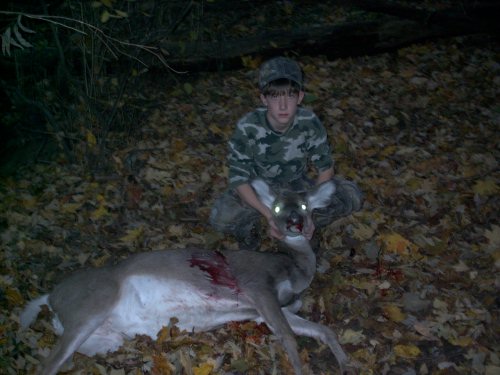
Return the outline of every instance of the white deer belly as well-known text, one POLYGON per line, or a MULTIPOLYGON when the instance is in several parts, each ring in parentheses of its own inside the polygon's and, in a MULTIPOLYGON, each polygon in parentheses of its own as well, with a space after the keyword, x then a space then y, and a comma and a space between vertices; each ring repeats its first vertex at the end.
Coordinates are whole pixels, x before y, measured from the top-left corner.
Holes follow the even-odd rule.
POLYGON ((139 333, 155 338, 161 328, 168 325, 171 318, 177 318, 176 326, 183 330, 192 331, 207 331, 230 321, 254 319, 259 315, 246 303, 246 299, 236 291, 226 288, 214 287, 207 290, 200 290, 188 283, 176 280, 163 280, 147 276, 134 276, 127 279, 122 289, 122 296, 106 320, 81 346, 78 351, 90 356, 99 353, 104 353, 117 350, 123 344, 123 338, 132 338, 139 333))

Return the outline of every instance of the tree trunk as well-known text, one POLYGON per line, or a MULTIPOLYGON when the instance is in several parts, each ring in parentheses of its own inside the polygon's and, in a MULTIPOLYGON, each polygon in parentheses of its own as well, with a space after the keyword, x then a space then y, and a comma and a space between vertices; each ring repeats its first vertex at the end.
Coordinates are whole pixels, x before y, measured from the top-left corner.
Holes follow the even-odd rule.
POLYGON ((325 25, 289 30, 267 31, 247 38, 188 43, 182 42, 165 42, 160 45, 162 49, 168 52, 167 62, 174 68, 182 70, 221 70, 241 67, 241 56, 259 56, 266 58, 280 54, 286 51, 292 51, 299 54, 322 55, 332 58, 379 53, 392 50, 415 43, 438 38, 479 33, 488 33, 498 36, 500 29, 493 14, 500 14, 500 5, 496 2, 473 2, 474 6, 447 9, 438 11, 429 11, 382 1, 354 0, 348 2, 350 6, 360 8, 365 11, 378 13, 377 20, 325 25))

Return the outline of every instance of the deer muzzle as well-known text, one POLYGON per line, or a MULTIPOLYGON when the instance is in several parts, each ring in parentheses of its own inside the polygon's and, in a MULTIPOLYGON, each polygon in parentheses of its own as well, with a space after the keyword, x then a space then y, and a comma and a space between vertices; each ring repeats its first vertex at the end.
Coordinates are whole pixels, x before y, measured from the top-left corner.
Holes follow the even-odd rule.
POLYGON ((304 217, 296 211, 292 210, 289 215, 287 219, 286 226, 287 232, 298 235, 302 234, 302 233, 304 226, 304 217))

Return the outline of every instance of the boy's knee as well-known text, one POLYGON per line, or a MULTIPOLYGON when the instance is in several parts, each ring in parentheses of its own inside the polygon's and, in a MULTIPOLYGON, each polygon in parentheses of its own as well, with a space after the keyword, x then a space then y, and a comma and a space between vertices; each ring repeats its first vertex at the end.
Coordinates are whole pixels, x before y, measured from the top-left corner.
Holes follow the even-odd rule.
POLYGON ((215 201, 212 207, 209 218, 210 225, 216 230, 222 232, 231 234, 238 231, 239 227, 244 227, 247 223, 255 221, 259 217, 259 213, 254 209, 244 206, 240 200, 232 195, 231 192, 226 192, 215 201))
POLYGON ((363 195, 361 191, 355 182, 349 181, 338 177, 334 177, 333 181, 335 182, 336 188, 335 197, 348 207, 349 214, 360 210, 362 206, 363 199, 363 195))
POLYGON ((325 208, 317 210, 313 214, 315 225, 319 228, 326 226, 336 220, 349 215, 361 209, 363 200, 363 195, 356 183, 344 179, 340 177, 334 177, 333 180, 336 186, 335 192, 331 198, 331 202, 329 206, 325 208))
POLYGON ((221 196, 215 201, 210 213, 209 220, 210 225, 219 231, 226 231, 226 227, 235 219, 232 214, 233 210, 231 210, 224 200, 224 196, 221 196))

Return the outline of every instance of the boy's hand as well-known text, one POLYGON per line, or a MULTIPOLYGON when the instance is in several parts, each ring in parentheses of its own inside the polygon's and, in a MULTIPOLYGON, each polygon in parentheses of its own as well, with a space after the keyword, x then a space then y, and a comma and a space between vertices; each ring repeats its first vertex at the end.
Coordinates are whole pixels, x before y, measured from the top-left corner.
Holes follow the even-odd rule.
POLYGON ((275 238, 279 240, 281 240, 285 237, 284 235, 278 227, 273 218, 271 217, 267 218, 267 219, 269 226, 269 232, 270 236, 275 238))
POLYGON ((305 237, 309 240, 311 240, 313 236, 315 230, 315 226, 313 220, 310 220, 309 224, 307 225, 306 226, 304 230, 304 237, 305 237))

